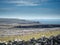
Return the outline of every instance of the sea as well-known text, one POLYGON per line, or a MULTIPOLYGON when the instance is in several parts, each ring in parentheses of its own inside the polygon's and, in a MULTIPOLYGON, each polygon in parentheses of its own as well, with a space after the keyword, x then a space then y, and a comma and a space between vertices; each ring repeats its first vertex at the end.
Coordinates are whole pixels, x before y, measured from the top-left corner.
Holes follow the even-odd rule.
POLYGON ((35 21, 38 21, 42 24, 60 24, 60 19, 35 19, 35 21))

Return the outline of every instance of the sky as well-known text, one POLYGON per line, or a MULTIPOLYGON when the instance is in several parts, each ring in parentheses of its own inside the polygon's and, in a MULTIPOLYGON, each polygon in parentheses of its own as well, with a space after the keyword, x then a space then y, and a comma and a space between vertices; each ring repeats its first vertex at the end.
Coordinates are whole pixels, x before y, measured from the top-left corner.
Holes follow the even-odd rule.
POLYGON ((26 19, 60 19, 60 0, 0 0, 0 18, 13 18, 26 19))

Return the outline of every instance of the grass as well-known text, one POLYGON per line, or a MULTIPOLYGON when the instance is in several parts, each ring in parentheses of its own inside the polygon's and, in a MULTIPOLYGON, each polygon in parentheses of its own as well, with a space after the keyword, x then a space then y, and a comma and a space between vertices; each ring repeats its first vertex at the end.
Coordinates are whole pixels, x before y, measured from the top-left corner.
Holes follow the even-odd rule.
POLYGON ((40 38, 41 37, 43 36, 41 35, 45 35, 46 37, 50 37, 52 35, 56 36, 56 35, 60 34, 60 30, 53 30, 51 31, 43 31, 35 33, 35 32, 32 33, 28 35, 16 35, 3 37, 0 37, 0 41, 5 41, 17 39, 25 40, 25 41, 29 40, 34 37, 36 39, 40 38))

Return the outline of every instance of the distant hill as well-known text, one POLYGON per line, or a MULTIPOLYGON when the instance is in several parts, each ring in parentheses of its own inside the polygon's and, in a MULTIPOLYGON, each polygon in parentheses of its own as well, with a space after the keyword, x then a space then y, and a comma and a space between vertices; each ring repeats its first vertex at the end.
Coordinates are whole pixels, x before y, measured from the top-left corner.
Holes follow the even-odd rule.
POLYGON ((27 26, 33 25, 37 25, 41 24, 37 21, 33 21, 21 19, 17 19, 7 18, 0 18, 0 29, 1 29, 5 28, 3 29, 8 28, 12 28, 16 26, 27 26))
POLYGON ((0 23, 10 24, 14 23, 23 24, 29 24, 36 23, 40 23, 37 21, 32 21, 21 19, 16 19, 4 18, 0 18, 0 23))

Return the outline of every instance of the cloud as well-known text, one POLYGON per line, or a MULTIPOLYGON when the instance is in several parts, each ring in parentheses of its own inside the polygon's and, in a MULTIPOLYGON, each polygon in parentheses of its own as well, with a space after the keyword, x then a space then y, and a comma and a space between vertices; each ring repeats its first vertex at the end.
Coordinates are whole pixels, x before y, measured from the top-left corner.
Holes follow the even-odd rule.
MULTIPOLYGON (((12 4, 16 6, 37 6, 42 5, 47 3, 48 4, 52 2, 54 2, 54 0, 4 0, 3 4, 4 2, 8 4, 12 4)), ((56 0, 55 0, 55 2, 59 2, 56 0)))
POLYGON ((4 0, 3 3, 12 4, 16 6, 38 6, 42 4, 47 2, 48 1, 50 0, 4 0))
POLYGON ((9 3, 16 4, 14 5, 21 6, 37 6, 38 4, 33 2, 25 1, 11 1, 7 3, 9 3))
POLYGON ((37 6, 41 4, 39 3, 46 1, 44 0, 7 0, 4 2, 11 4, 13 4, 17 6, 37 6))

